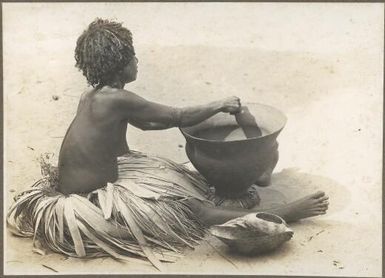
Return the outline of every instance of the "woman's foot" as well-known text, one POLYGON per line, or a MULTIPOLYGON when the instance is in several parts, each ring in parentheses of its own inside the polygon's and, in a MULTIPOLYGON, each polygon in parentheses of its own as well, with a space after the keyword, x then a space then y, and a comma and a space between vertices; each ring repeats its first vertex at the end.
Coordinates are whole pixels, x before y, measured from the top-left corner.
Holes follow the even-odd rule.
POLYGON ((304 218, 325 214, 328 207, 328 198, 324 192, 319 191, 319 192, 307 196, 294 202, 276 208, 268 209, 259 208, 250 210, 242 209, 231 209, 209 206, 203 202, 196 199, 187 199, 185 202, 196 216, 198 220, 208 226, 218 224, 222 224, 232 219, 243 216, 250 213, 259 212, 266 212, 275 214, 283 218, 287 222, 292 222, 304 218))
POLYGON ((270 212, 275 213, 284 218, 286 222, 291 222, 299 220, 305 218, 320 215, 326 214, 326 209, 327 211, 329 203, 328 201, 329 197, 325 195, 325 193, 319 190, 318 192, 307 196, 284 206, 270 212))

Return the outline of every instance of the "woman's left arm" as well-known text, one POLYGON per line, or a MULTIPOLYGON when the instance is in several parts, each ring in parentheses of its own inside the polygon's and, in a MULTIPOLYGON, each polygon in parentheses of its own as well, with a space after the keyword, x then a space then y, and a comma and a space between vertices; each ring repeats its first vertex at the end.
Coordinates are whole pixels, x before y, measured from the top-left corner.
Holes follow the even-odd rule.
POLYGON ((220 112, 230 113, 233 112, 238 112, 240 109, 240 100, 236 97, 229 97, 218 101, 214 101, 203 105, 198 105, 181 108, 172 107, 149 101, 131 92, 119 89, 114 89, 108 94, 104 94, 101 104, 107 111, 112 112, 122 118, 134 123, 138 128, 153 129, 164 129, 174 127, 185 127, 194 125, 220 112), (108 97, 108 101, 104 99, 108 97))

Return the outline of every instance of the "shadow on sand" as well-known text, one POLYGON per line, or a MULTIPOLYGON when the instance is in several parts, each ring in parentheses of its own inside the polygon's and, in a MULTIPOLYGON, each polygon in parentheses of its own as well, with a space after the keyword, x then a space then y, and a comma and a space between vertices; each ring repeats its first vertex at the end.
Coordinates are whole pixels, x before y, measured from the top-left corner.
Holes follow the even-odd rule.
POLYGON ((293 201, 320 190, 325 192, 329 197, 330 206, 329 207, 328 214, 342 210, 350 202, 351 196, 350 191, 345 187, 330 178, 301 172, 299 168, 285 168, 281 172, 273 174, 272 179, 272 184, 267 187, 259 187, 258 192, 261 199, 260 207, 269 208, 278 206, 293 201))

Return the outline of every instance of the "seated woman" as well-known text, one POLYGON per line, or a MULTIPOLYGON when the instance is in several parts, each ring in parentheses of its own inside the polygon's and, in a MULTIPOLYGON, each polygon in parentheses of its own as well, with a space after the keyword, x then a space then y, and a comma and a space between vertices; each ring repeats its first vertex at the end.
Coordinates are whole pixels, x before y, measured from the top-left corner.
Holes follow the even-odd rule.
MULTIPOLYGON (((7 218, 9 226, 16 233, 23 236, 32 236, 45 247, 70 256, 85 257, 94 257, 108 254, 120 259, 124 255, 136 255, 148 258, 157 265, 158 259, 165 260, 172 259, 173 254, 185 246, 191 246, 203 237, 206 226, 223 223, 231 219, 256 211, 265 211, 261 208, 250 210, 225 209, 215 207, 206 198, 208 188, 204 179, 197 173, 164 158, 148 156, 142 153, 129 150, 126 141, 127 124, 146 130, 192 126, 218 113, 234 113, 240 110, 240 100, 236 96, 202 105, 182 108, 171 107, 148 101, 134 93, 123 89, 126 84, 136 79, 138 60, 135 56, 131 32, 118 23, 97 18, 79 38, 75 52, 76 66, 81 69, 92 89, 82 94, 76 115, 65 136, 60 150, 58 172, 51 171, 50 175, 37 182, 34 187, 20 194, 11 208, 7 218)), ((290 204, 266 211, 279 215, 288 222, 325 213, 328 207, 327 198, 323 192, 318 192, 290 204)))

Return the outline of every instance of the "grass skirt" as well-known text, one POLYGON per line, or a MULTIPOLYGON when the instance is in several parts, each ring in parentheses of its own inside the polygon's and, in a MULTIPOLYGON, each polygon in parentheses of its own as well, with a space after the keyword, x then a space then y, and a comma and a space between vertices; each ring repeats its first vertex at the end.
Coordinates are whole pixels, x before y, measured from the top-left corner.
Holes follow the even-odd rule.
POLYGON ((205 229, 183 200, 194 198, 205 201, 208 191, 207 183, 198 173, 190 171, 185 167, 163 158, 148 156, 138 152, 130 152, 124 156, 118 158, 119 177, 116 182, 84 195, 80 194, 64 195, 54 189, 58 179, 52 167, 46 164, 41 170, 46 176, 34 184, 31 189, 25 191, 15 197, 15 202, 9 210, 7 217, 7 224, 12 233, 25 237, 33 237, 34 247, 37 243, 45 248, 74 257, 97 257, 109 255, 117 259, 127 259, 127 256, 146 258, 150 260, 157 268, 161 268, 160 261, 173 261, 180 256, 182 249, 187 246, 191 247, 204 236, 205 229))

